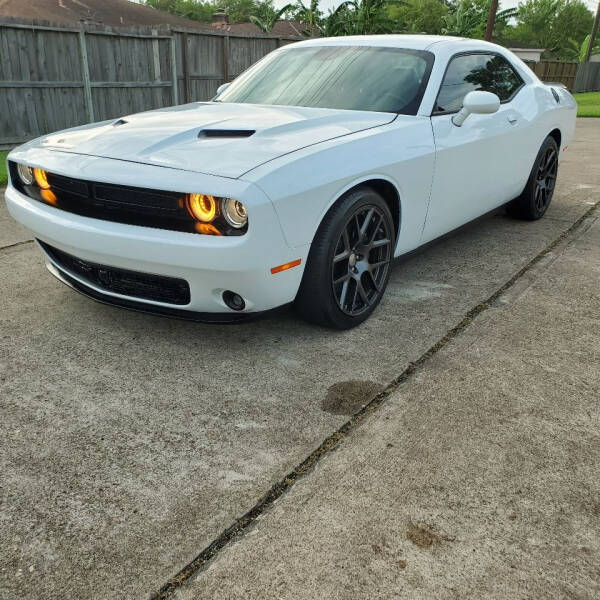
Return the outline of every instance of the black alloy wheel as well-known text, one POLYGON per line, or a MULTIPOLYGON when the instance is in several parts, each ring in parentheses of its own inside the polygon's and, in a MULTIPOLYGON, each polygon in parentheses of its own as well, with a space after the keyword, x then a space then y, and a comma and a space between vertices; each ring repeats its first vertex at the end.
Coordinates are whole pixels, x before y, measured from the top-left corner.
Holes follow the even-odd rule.
POLYGON ((394 222, 388 205, 382 196, 369 187, 361 186, 346 194, 329 210, 319 227, 312 243, 299 291, 295 301, 296 310, 308 321, 328 327, 346 329, 356 326, 368 318, 380 302, 388 282, 396 237, 394 222))
POLYGON ((528 220, 536 220, 544 216, 551 202, 556 184, 558 169, 558 146, 553 137, 548 136, 544 141, 537 155, 528 180, 521 195, 507 205, 508 211, 512 216, 528 220))
POLYGON ((379 301, 381 288, 387 278, 392 250, 392 233, 381 209, 373 205, 368 205, 359 208, 347 221, 339 237, 332 263, 331 275, 333 290, 338 306, 343 313, 353 317, 357 316, 370 308, 374 303, 379 301))

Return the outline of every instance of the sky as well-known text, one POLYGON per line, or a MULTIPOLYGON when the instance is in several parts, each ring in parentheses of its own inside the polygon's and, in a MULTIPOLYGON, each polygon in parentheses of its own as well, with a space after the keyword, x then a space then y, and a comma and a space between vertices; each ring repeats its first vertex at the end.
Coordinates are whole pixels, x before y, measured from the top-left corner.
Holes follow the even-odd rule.
MULTIPOLYGON (((330 8, 335 8, 340 4, 342 0, 320 0, 320 7, 326 14, 330 8)), ((499 4, 501 9, 516 7, 520 0, 500 0, 499 4)), ((598 0, 584 0, 588 7, 595 13, 598 4, 598 0)), ((286 4, 290 3, 290 0, 274 0, 274 5, 278 7, 282 7, 286 4)), ((309 4, 308 0, 305 4, 309 4)))

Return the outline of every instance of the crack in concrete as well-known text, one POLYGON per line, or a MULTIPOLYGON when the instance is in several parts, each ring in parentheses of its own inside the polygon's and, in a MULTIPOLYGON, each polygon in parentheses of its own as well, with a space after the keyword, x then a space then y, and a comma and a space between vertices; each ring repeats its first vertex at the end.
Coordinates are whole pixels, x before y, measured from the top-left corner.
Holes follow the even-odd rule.
POLYGON ((509 289, 525 274, 530 271, 558 246, 569 238, 589 220, 600 206, 599 200, 570 226, 490 296, 467 312, 463 319, 417 359, 409 364, 404 371, 338 429, 324 440, 314 451, 282 479, 267 491, 252 508, 226 529, 203 550, 155 593, 150 595, 150 600, 166 600, 192 576, 201 572, 232 542, 240 540, 269 508, 300 479, 309 473, 323 457, 335 450, 344 438, 362 423, 368 415, 380 408, 387 399, 393 393, 427 361, 469 326, 478 315, 493 307, 502 295, 509 289))
POLYGON ((0 247, 0 252, 6 250, 23 245, 29 244, 34 242, 34 240, 23 240, 25 241, 20 241, 15 243, 0 247))

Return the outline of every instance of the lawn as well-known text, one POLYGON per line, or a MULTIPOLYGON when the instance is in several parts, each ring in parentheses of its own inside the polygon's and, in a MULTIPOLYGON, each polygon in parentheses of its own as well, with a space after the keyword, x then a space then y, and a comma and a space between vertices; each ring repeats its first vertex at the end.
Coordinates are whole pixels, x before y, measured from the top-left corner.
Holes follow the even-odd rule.
POLYGON ((8 152, 4 151, 0 151, 0 186, 6 185, 8 181, 7 177, 6 164, 6 157, 8 152))
POLYGON ((577 102, 578 106, 578 117, 600 117, 600 92, 587 92, 583 93, 575 93, 573 95, 577 102))

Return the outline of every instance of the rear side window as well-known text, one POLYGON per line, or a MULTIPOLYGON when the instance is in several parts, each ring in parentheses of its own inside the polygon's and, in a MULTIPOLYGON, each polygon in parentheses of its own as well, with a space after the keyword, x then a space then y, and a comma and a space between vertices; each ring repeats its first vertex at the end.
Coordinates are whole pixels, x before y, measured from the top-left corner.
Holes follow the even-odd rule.
POLYGON ((445 74, 434 109, 434 113, 459 111, 462 106, 464 97, 468 92, 476 90, 489 91, 499 96, 501 102, 509 101, 523 84, 522 80, 505 58, 494 54, 469 54, 458 56, 452 59, 445 74))

